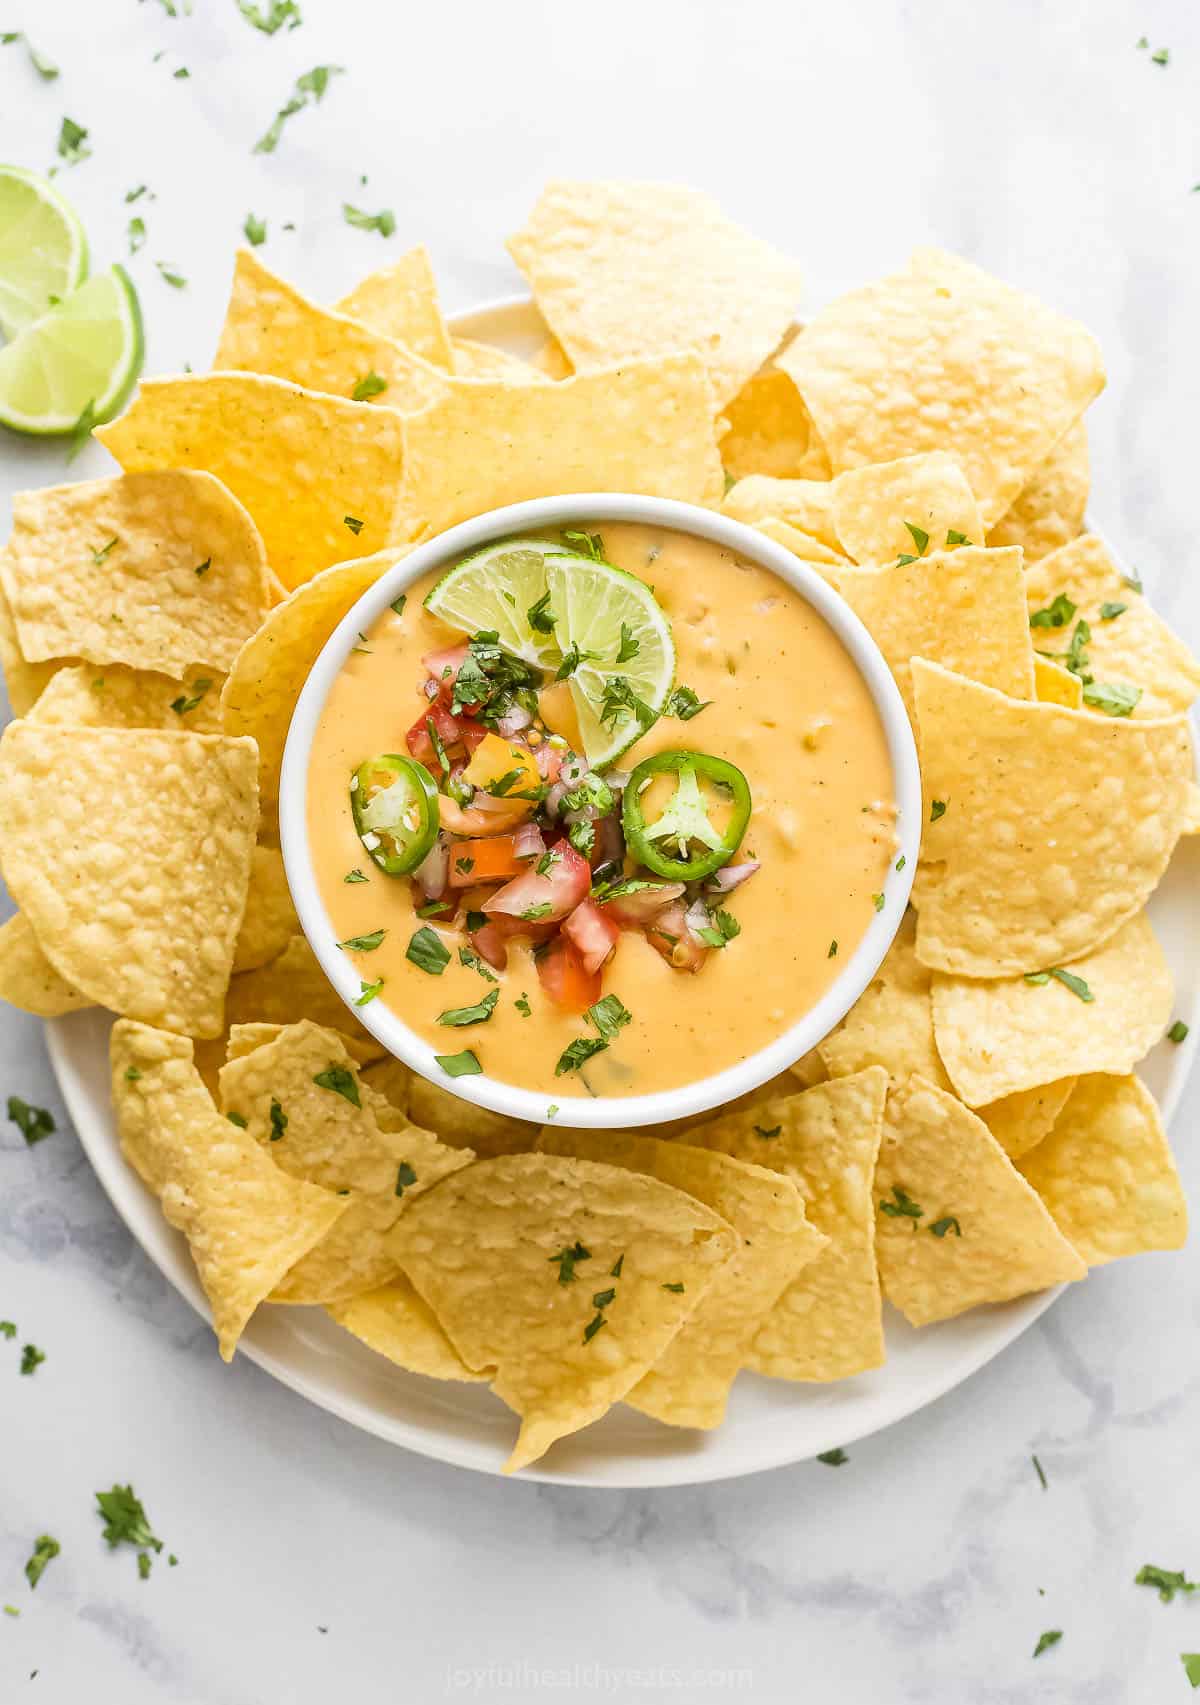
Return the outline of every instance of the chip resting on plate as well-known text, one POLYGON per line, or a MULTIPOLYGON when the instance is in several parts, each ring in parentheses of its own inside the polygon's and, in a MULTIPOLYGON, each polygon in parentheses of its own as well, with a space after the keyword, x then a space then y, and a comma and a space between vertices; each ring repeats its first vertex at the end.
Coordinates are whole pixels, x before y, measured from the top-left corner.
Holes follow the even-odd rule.
POLYGON ((471 1152, 451 1149, 430 1133, 408 1125, 388 1129, 378 1120, 375 1097, 360 1081, 356 1064, 335 1032, 304 1022, 284 1028, 272 1042, 229 1059, 219 1074, 222 1110, 239 1115, 251 1137, 268 1148, 275 1163, 288 1173, 333 1191, 349 1190, 351 1205, 332 1234, 300 1262, 271 1296, 275 1302, 332 1304, 390 1281, 396 1268, 384 1245, 386 1234, 412 1202, 446 1175, 472 1161, 471 1152))
POLYGON ((519 1438, 506 1467, 510 1472, 537 1460, 553 1442, 597 1419, 654 1365, 735 1251, 736 1235, 714 1212, 660 1180, 584 1160, 529 1154, 502 1157, 464 1169, 418 1200, 396 1225, 387 1245, 470 1369, 496 1368, 492 1389, 522 1418, 519 1438))
POLYGON ((40 724, 147 729, 212 734, 221 733, 220 701, 224 675, 192 669, 180 681, 165 675, 113 665, 106 666, 67 664, 57 669, 27 714, 30 721, 40 724))
POLYGON ((757 1334, 745 1365, 776 1378, 821 1382, 840 1379, 881 1365, 885 1358, 879 1285, 876 1267, 872 1184, 888 1079, 883 1069, 872 1069, 697 1126, 686 1133, 686 1141, 783 1173, 801 1190, 808 1222, 827 1237, 829 1243, 786 1288, 757 1334))
POLYGON ((0 571, 22 655, 31 662, 78 657, 98 665, 123 664, 181 679, 190 666, 202 664, 223 672, 267 612, 268 593, 264 545, 248 513, 218 480, 206 474, 171 469, 19 493, 13 499, 14 529, 0 559, 0 571))
POLYGON ((780 368, 770 363, 751 377, 722 410, 729 429, 721 441, 722 462, 729 476, 735 480, 754 475, 827 482, 831 478, 828 457, 793 379, 780 368))
POLYGON ((321 307, 268 269, 250 250, 239 249, 231 293, 213 369, 269 374, 312 390, 361 401, 377 400, 392 408, 413 412, 425 406, 446 390, 447 374, 399 342, 339 313, 321 307))
POLYGON ((273 847, 257 845, 253 849, 245 913, 236 945, 233 968, 236 974, 262 966, 283 953, 300 928, 288 885, 281 853, 273 847))
POLYGON ((1026 587, 1035 646, 1039 653, 1050 652, 1081 675, 1083 704, 1099 714, 1159 718, 1187 711, 1200 689, 1200 665, 1187 646, 1151 608, 1139 589, 1121 574, 1103 543, 1094 535, 1086 535, 1044 557, 1028 571, 1026 587))
POLYGON ((0 862, 6 882, 56 972, 88 998, 126 1016, 200 1037, 215 1036, 222 1029, 224 998, 246 899, 257 820, 257 762, 253 742, 218 736, 44 726, 17 721, 0 738, 0 862))
POLYGON ((14 714, 20 716, 27 714, 61 665, 58 661, 30 662, 20 650, 12 611, 3 589, 3 575, 0 573, 0 663, 3 667, 4 679, 10 705, 14 714))
POLYGON ((1062 965, 1100 945, 1142 907, 1165 870, 1184 819, 1193 761, 1186 719, 1148 721, 1096 717, 1050 704, 1018 701, 919 658, 912 664, 927 811, 913 902, 918 906, 917 954, 933 968, 976 977, 996 977, 1062 965))
POLYGON ((88 998, 59 975, 45 955, 27 918, 20 911, 0 925, 0 998, 19 1009, 43 1017, 54 1017, 92 1005, 88 998))
POLYGON ((1040 966, 1021 976, 989 981, 935 973, 932 991, 934 1029, 939 1053, 957 1093, 970 1105, 984 1104, 1069 1074, 1096 1072, 1124 1075, 1161 1038, 1172 1017, 1173 986, 1166 960, 1144 912, 1124 924, 1099 948, 1065 966, 1046 971, 1040 966))
POLYGON ((997 1303, 1085 1275, 1086 1265, 980 1119, 949 1094, 916 1077, 889 1094, 875 1183, 877 1216, 876 1249, 885 1295, 915 1327, 948 1318, 983 1303, 997 1303))
POLYGON ((328 1304, 328 1313, 339 1324, 374 1351, 408 1371, 439 1379, 486 1383, 490 1373, 468 1369, 439 1324, 435 1315, 412 1285, 401 1273, 384 1285, 339 1303, 328 1304))
POLYGON ((192 1043, 186 1038, 121 1019, 114 1027, 111 1040, 112 1093, 122 1153, 160 1200, 167 1221, 184 1233, 209 1303, 222 1357, 228 1361, 249 1318, 295 1264, 328 1235, 348 1209, 347 1200, 287 1175, 249 1134, 219 1114, 192 1063, 192 1043))
POLYGON ((829 487, 832 522, 841 549, 857 563, 883 565, 902 557, 984 543, 984 529, 978 506, 959 461, 943 451, 934 451, 849 470, 837 476, 829 487))
POLYGON ((1027 566, 1078 536, 1083 529, 1090 486, 1089 454, 1086 428, 1082 419, 1064 435, 1007 512, 989 531, 987 543, 995 546, 1018 545, 1023 548, 1027 566))
POLYGON ((200 468, 219 478, 249 511, 263 539, 272 568, 290 588, 351 555, 364 556, 387 545, 392 532, 403 459, 402 416, 398 410, 318 393, 263 374, 211 374, 144 380, 125 414, 94 432, 128 473, 165 468, 200 468))
POLYGON ((796 264, 728 219, 709 196, 682 186, 642 182, 557 180, 546 185, 524 228, 507 245, 528 281, 538 307, 578 372, 639 358, 691 350, 705 362, 718 406, 733 398, 779 344, 792 322, 803 279, 796 264))
POLYGON ((1050 1136, 1020 1162, 1022 1172, 1089 1267, 1128 1255, 1183 1247, 1187 1235, 1188 1209, 1155 1099, 1136 1076, 1097 1075, 1082 1077, 1050 1136))
POLYGON ((817 314, 777 360, 798 385, 835 472, 927 451, 944 450, 959 458, 987 527, 998 521, 1104 385, 1104 371, 1097 343, 1086 330, 964 260, 936 249, 919 249, 902 271, 841 297, 817 314))
POLYGON ((377 1058, 385 1051, 352 1015, 330 985, 304 935, 296 933, 289 941, 281 954, 264 965, 235 976, 229 986, 225 1015, 229 1026, 250 1023, 293 1024, 308 1018, 322 1027, 349 1030, 367 1049, 369 1058, 377 1058))
POLYGON ((334 305, 337 313, 364 324, 382 336, 394 340, 436 366, 450 371, 454 365, 449 336, 440 310, 435 279, 427 250, 420 244, 386 266, 367 275, 334 305))
POLYGON ((449 396, 403 423, 404 475, 394 539, 420 539, 484 511, 530 498, 580 491, 626 491, 714 506, 721 500, 723 480, 712 418, 711 394, 705 370, 698 357, 681 353, 586 373, 557 384, 512 385, 503 382, 459 381, 449 396))
POLYGON ((700 1428, 717 1427, 724 1418, 728 1393, 760 1325, 786 1288, 826 1245, 825 1237, 806 1221, 804 1203, 796 1184, 781 1174, 722 1153, 635 1132, 562 1130, 551 1127, 541 1132, 540 1151, 598 1161, 662 1180, 707 1205, 733 1228, 738 1240, 736 1251, 656 1364, 624 1398, 633 1407, 673 1425, 700 1428))

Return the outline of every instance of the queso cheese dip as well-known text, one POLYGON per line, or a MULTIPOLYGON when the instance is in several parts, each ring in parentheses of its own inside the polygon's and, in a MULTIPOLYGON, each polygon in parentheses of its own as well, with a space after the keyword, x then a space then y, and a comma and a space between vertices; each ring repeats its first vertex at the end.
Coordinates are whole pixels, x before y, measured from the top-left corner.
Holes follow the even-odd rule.
POLYGON ((449 1077, 480 1071, 558 1102, 573 1096, 630 1096, 671 1089, 724 1069, 755 1052, 812 1008, 856 948, 878 906, 895 853, 893 779, 883 730, 866 684, 834 633, 800 595, 768 571, 694 536, 636 524, 581 528, 535 542, 564 555, 548 559, 546 593, 521 610, 540 559, 528 550, 520 577, 497 567, 498 586, 539 665, 512 656, 494 627, 449 626, 423 604, 452 563, 422 579, 366 632, 332 685, 312 746, 306 810, 313 861, 328 917, 362 981, 362 1003, 380 999, 435 1048, 449 1077), (562 628, 580 602, 571 590, 609 576, 619 602, 623 586, 609 564, 650 587, 658 623, 631 618, 593 656, 562 628), (659 715, 636 688, 667 634, 675 649, 674 684, 659 715), (634 743, 603 766, 590 764, 585 746, 612 741, 626 726, 634 743))

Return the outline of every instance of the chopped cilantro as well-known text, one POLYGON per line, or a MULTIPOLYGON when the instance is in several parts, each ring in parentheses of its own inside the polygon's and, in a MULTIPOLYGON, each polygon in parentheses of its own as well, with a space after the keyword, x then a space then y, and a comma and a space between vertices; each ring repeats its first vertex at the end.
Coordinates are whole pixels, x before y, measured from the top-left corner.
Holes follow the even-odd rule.
POLYGON ((427 903, 417 909, 416 915, 423 918, 434 917, 453 910, 453 906, 447 901, 440 900, 427 903))
POLYGON ((1033 1455, 1031 1459, 1041 1485, 1043 1490, 1048 1489, 1048 1482, 1043 1468, 1037 1455, 1033 1455))
POLYGON ((417 1174, 407 1160, 399 1163, 395 1188, 395 1197, 403 1197, 405 1190, 417 1182, 417 1174))
POLYGON ((1186 1038, 1189 1032, 1189 1026, 1181 1020, 1177 1020, 1170 1027, 1166 1033, 1166 1039, 1176 1044, 1182 1043, 1186 1038))
POLYGON ((1088 680, 1083 685, 1083 700, 1085 704, 1117 717, 1129 717, 1142 696, 1142 688, 1118 682, 1099 683, 1088 680))
POLYGON ((1182 1571, 1173 1571, 1165 1570, 1155 1565, 1145 1564, 1138 1572, 1134 1579, 1135 1584, 1146 1585, 1157 1589, 1161 1602, 1168 1603, 1173 1601, 1177 1592, 1190 1594, 1200 1589, 1200 1583, 1190 1582, 1182 1571))
POLYGON ((1193 1689, 1200 1688, 1200 1653, 1181 1653, 1180 1658, 1185 1670, 1185 1674, 1193 1689))
POLYGON ((1064 593, 1058 593, 1049 606, 1032 613, 1029 619, 1030 628, 1049 629, 1059 629, 1065 627, 1076 613, 1077 605, 1064 593))
POLYGON ((437 1023, 453 1027, 464 1027, 485 1022, 492 1016, 499 998, 499 988, 493 988, 487 992, 479 1003, 455 1009, 448 1009, 439 1014, 437 1023))
POLYGON ((568 826, 568 838, 571 845, 585 858, 590 858, 595 848, 595 824, 589 820, 582 820, 568 826))
POLYGON ((170 263, 156 261, 155 266, 163 280, 175 289, 184 289, 187 284, 187 279, 170 263))
POLYGON ((360 981, 360 993, 353 1003, 355 1007, 362 1007, 368 1004, 378 996, 385 983, 385 979, 381 977, 374 982, 360 981))
POLYGON ((615 659, 616 664, 621 664, 637 656, 640 650, 640 641, 634 636, 631 626, 622 622, 620 632, 620 643, 615 659))
MULTIPOLYGON (((150 1549, 161 1553, 162 1543, 152 1531, 143 1505, 130 1485, 122 1486, 114 1484, 110 1491, 94 1493, 105 1524, 102 1533, 111 1549, 124 1542, 133 1545, 143 1557, 150 1549)), ((139 1562, 139 1572, 144 1580, 149 1569, 139 1562)))
POLYGON ((279 1141, 284 1135, 289 1122, 288 1117, 283 1111, 282 1107, 277 1099, 272 1098, 270 1105, 270 1142, 279 1141))
POLYGON ((286 121, 309 105, 321 101, 332 77, 343 73, 344 67, 332 65, 318 65, 297 79, 292 96, 278 112, 267 130, 254 146, 254 153, 271 153, 277 148, 286 121))
POLYGON ((7 1101, 7 1117, 17 1125, 27 1144, 32 1146, 54 1132, 56 1127, 53 1117, 48 1110, 31 1105, 18 1096, 10 1095, 7 1101))
POLYGON ((530 629, 545 634, 552 633, 558 616, 549 608, 550 594, 547 590, 527 609, 526 616, 530 629))
POLYGON ((884 909, 885 901, 885 895, 881 892, 877 892, 872 895, 872 899, 875 911, 880 912, 884 909))
POLYGON ((902 872, 906 865, 906 855, 901 855, 897 860, 894 867, 897 873, 902 872))
POLYGON ((827 1466, 842 1466, 850 1460, 844 1449, 839 1447, 818 1454, 816 1460, 827 1466))
POLYGON ((592 1058, 599 1053, 607 1050, 609 1043, 604 1039, 585 1037, 579 1037, 564 1049, 556 1064, 555 1076, 578 1070, 592 1058))
POLYGON ((365 523, 362 519, 346 514, 343 518, 344 525, 356 536, 360 534, 365 523))
POLYGON ((605 1042, 615 1039, 620 1029, 631 1022, 632 1016, 617 994, 609 994, 589 1007, 585 1014, 586 1019, 592 1023, 605 1042))
POLYGON ((10 1340, 16 1336, 17 1328, 14 1322, 6 1320, 0 1320, 0 1336, 10 1340))
POLYGON ((390 607, 397 616, 403 616, 407 600, 407 594, 402 593, 395 599, 391 603, 390 607))
POLYGON ((195 567, 194 572, 197 577, 201 577, 208 572, 212 565, 211 555, 195 567))
POLYGON ((674 688, 669 696, 663 714, 685 721, 691 721, 714 701, 701 701, 695 691, 684 684, 674 688))
POLYGON ((935 799, 931 802, 930 823, 935 822, 941 818, 946 812, 947 806, 945 801, 935 799))
POLYGON ((129 220, 127 228, 127 236, 130 255, 136 254, 144 245, 147 233, 145 222, 140 216, 134 216, 129 220))
POLYGON ((243 226, 243 232, 248 242, 254 247, 261 246, 267 239, 267 221, 256 216, 253 212, 249 212, 246 216, 243 226))
POLYGON ((239 1112, 231 1111, 226 1114, 227 1120, 238 1128, 243 1129, 247 1128, 248 1122, 244 1115, 239 1112))
POLYGON ((610 1276, 620 1278, 623 1266, 624 1254, 622 1253, 617 1259, 610 1271, 610 1276))
POLYGON ((61 1547, 56 1539, 51 1536, 44 1534, 35 1539, 33 1551, 25 1563, 24 1572, 31 1589, 36 1588, 49 1562, 60 1554, 61 1547))
POLYGON ((524 909, 519 915, 523 921, 539 921, 547 917, 554 907, 551 902, 541 902, 532 905, 524 909))
POLYGON ((831 941, 826 958, 832 958, 837 956, 838 950, 838 942, 836 938, 831 941))
POLYGON ((670 1282, 662 1284, 661 1288, 669 1292, 680 1294, 684 1293, 685 1287, 682 1282, 670 1282))
POLYGON ((757 1136, 765 1140, 770 1140, 776 1138, 781 1134, 782 1126, 778 1125, 768 1128, 755 1124, 753 1128, 757 1136))
POLYGON ((972 541, 964 534, 959 531, 952 529, 948 529, 946 537, 946 548, 953 548, 959 546, 970 545, 972 541))
POLYGON ((192 682, 193 696, 181 695, 172 701, 170 707, 176 714, 183 716, 192 712, 200 705, 213 683, 211 678, 201 677, 192 682))
POLYGON ((549 1257, 550 1264, 559 1263, 558 1282, 561 1286, 576 1280, 575 1266, 578 1262, 591 1259, 591 1252, 577 1239, 573 1246, 566 1246, 556 1254, 549 1257))
POLYGON ((357 1080, 353 1072, 338 1063, 331 1063, 326 1070, 315 1075, 312 1081, 318 1086, 340 1095, 353 1106, 361 1108, 361 1099, 357 1080))
POLYGON ((1100 620, 1107 622, 1116 619, 1128 609, 1127 603, 1116 601, 1105 601, 1100 608, 1100 620))
POLYGON ((1059 981, 1085 1003, 1091 1003, 1095 997, 1086 981, 1062 967, 1052 967, 1043 971, 1026 973, 1024 979, 1027 983, 1043 987, 1052 978, 1059 981))
POLYGON ((532 1015, 532 1010, 526 993, 523 993, 514 1003, 516 1009, 522 1016, 527 1018, 532 1015))
POLYGON ((598 1312, 588 1323, 584 1329, 583 1340, 585 1344, 589 1342, 603 1326, 607 1324, 606 1318, 598 1312))
POLYGON ((923 1217, 923 1210, 912 1199, 905 1190, 897 1185, 892 1185, 892 1201, 880 1200, 880 1210, 887 1216, 893 1218, 907 1218, 915 1221, 923 1217))
POLYGON ((905 521, 904 525, 916 546, 919 555, 923 555, 929 546, 929 535, 927 531, 912 523, 905 521))
POLYGON ((343 882, 347 884, 354 884, 365 883, 369 880, 359 867, 355 867, 344 876, 343 882))
POLYGON ((482 1068, 475 1054, 470 1050, 465 1050, 455 1055, 435 1055, 435 1059, 445 1072, 453 1078, 466 1075, 477 1075, 482 1072, 482 1068))
POLYGON ((729 941, 736 938, 741 932, 741 926, 731 913, 719 908, 712 915, 712 923, 695 931, 697 936, 711 948, 723 949, 729 941))
POLYGON ((631 714, 644 732, 657 720, 657 715, 649 705, 637 695, 627 677, 619 675, 613 675, 606 678, 602 696, 600 719, 602 726, 615 726, 623 714, 631 714))
POLYGON ((947 1216, 932 1223, 927 1229, 934 1235, 940 1239, 945 1237, 952 1230, 954 1235, 961 1238, 961 1227, 957 1217, 947 1216))
POLYGON ((269 0, 268 4, 260 6, 251 0, 238 0, 238 8, 242 15, 254 28, 267 35, 273 35, 286 25, 289 31, 299 27, 302 21, 302 15, 296 0, 269 0))
POLYGON ((347 203, 343 203, 343 215, 346 223, 353 227, 369 231, 374 231, 386 238, 394 234, 396 227, 395 214, 389 209, 384 209, 377 213, 370 214, 347 203))
POLYGON ((87 142, 89 131, 65 115, 61 122, 57 143, 57 154, 69 165, 74 165, 89 157, 92 152, 87 142))
POLYGON ((575 530, 562 530, 562 539, 566 544, 577 552, 597 561, 604 561, 602 535, 575 530))
POLYGON ((20 1374, 25 1375, 32 1375, 38 1366, 46 1360, 46 1354, 30 1342, 23 1346, 20 1367, 20 1374))
POLYGON ((597 654, 580 650, 577 642, 573 641, 564 653, 554 676, 555 682, 560 682, 570 677, 584 661, 593 660, 597 654))
POLYGON ((1041 1634, 1034 1649, 1033 1656, 1037 1657, 1044 1651, 1057 1644, 1062 1638, 1062 1630, 1049 1630, 1041 1634))
POLYGON ((8 45, 24 40, 29 61, 41 79, 45 81, 54 81, 59 75, 59 68, 36 49, 31 41, 19 31, 8 31, 0 35, 0 45, 8 45))
POLYGON ((428 926, 423 926, 413 934, 406 952, 406 958, 430 975, 441 975, 450 960, 450 953, 436 932, 428 926))
POLYGON ((340 949, 351 951, 358 951, 367 952, 376 950, 382 943, 387 933, 386 928, 381 928, 374 931, 351 937, 337 943, 340 949))
POLYGON ((611 1288, 594 1294, 592 1298, 592 1304, 596 1309, 601 1310, 610 1305, 616 1297, 616 1288, 611 1288))

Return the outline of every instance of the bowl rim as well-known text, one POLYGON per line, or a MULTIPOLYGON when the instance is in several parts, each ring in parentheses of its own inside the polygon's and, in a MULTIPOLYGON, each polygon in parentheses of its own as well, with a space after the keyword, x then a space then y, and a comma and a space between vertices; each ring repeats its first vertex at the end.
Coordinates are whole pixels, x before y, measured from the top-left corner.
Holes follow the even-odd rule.
POLYGON ((649 1126, 704 1113, 753 1090, 794 1064, 821 1041, 859 998, 880 966, 903 920, 919 856, 922 825, 922 791, 917 751, 909 716, 891 671, 863 623, 817 569, 761 533, 716 511, 672 499, 612 492, 575 492, 508 505, 460 523, 409 550, 355 601, 324 644, 303 685, 293 711, 282 762, 279 796, 280 841, 285 870, 302 931, 341 1001, 389 1053, 442 1089, 493 1112, 540 1124, 552 1119, 574 1129, 649 1126), (830 987, 808 1011, 763 1046, 722 1071, 674 1088, 631 1097, 586 1097, 518 1088, 486 1073, 452 1079, 436 1064, 435 1049, 381 1002, 355 1009, 361 978, 336 943, 336 932, 321 897, 307 832, 307 786, 312 742, 329 692, 358 638, 397 597, 430 570, 508 535, 581 520, 599 523, 624 521, 665 527, 709 541, 766 568, 792 587, 831 627, 868 687, 884 732, 895 787, 897 852, 884 883, 884 903, 830 987))

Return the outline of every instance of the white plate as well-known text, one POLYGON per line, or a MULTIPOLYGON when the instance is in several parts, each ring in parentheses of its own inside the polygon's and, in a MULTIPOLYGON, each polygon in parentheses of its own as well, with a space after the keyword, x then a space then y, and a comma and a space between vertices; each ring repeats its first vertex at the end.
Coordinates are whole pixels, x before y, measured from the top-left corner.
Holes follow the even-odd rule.
MULTIPOLYGON (((710 1434, 673 1430, 620 1405, 587 1430, 556 1445, 545 1460, 519 1477, 554 1483, 626 1488, 714 1481, 810 1458, 902 1420, 951 1389, 1003 1350, 1055 1300, 1055 1290, 915 1332, 890 1307, 886 1312, 887 1365, 873 1372, 826 1387, 794 1385, 743 1373, 735 1385, 724 1426, 710 1434)), ((320 1309, 260 1307, 241 1340, 240 1351, 292 1389, 366 1431, 444 1462, 498 1474, 515 1438, 516 1419, 490 1392, 478 1386, 437 1382, 399 1371, 333 1323, 320 1309)), ((154 1199, 120 1157, 111 1109, 107 1049, 110 1015, 93 1009, 48 1022, 49 1051, 66 1104, 89 1159, 119 1214, 159 1269, 203 1317, 209 1314, 183 1239, 166 1224, 154 1199)), ((1185 1044, 1159 1043, 1141 1072, 1170 1119, 1179 1100, 1200 1029, 1200 912, 1191 900, 1200 885, 1200 836, 1183 840, 1167 874, 1149 909, 1177 982, 1176 1014, 1191 1026, 1185 1044)), ((518 299, 491 305, 453 321, 454 331, 527 355, 538 349, 546 334, 530 302, 518 299)))

